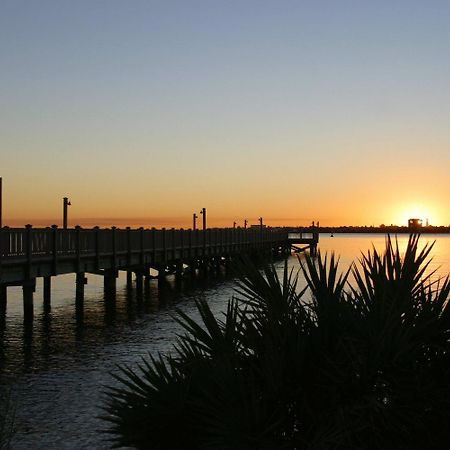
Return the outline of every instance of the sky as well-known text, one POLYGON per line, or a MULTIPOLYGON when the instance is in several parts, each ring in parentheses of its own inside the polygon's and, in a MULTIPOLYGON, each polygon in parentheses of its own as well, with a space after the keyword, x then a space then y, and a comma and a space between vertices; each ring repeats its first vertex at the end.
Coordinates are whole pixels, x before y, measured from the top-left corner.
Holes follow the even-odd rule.
POLYGON ((450 225, 450 157, 450 1, 431 0, 324 1, 320 0, 124 1, 0 0, 0 175, 3 179, 3 224, 12 226, 61 224, 63 196, 70 197, 69 225, 191 226, 192 214, 207 207, 209 226, 229 226, 263 218, 268 225, 306 225, 319 220, 321 225, 357 225, 406 224, 408 217, 417 217, 436 225, 450 225))

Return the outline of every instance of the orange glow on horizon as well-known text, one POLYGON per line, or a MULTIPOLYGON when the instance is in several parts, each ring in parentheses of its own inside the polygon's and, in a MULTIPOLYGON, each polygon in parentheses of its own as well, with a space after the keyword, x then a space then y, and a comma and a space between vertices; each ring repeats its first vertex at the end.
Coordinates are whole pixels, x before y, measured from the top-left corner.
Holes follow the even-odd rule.
MULTIPOLYGON (((78 225, 84 228, 91 228, 95 226, 106 228, 113 226, 120 228, 124 228, 128 226, 132 228, 137 228, 141 227, 148 228, 192 228, 192 217, 163 217, 159 218, 153 217, 126 217, 122 218, 114 217, 80 218, 68 216, 69 228, 78 225)), ((257 225, 259 217, 242 217, 228 218, 208 217, 206 225, 210 228, 217 228, 232 227, 234 222, 236 222, 236 227, 244 227, 244 220, 247 220, 247 226, 257 225)), ((11 220, 6 220, 4 225, 21 228, 27 224, 31 224, 37 228, 41 228, 50 226, 54 224, 62 227, 62 218, 19 218, 11 220)), ((280 226, 303 227, 311 225, 312 221, 291 218, 279 219, 271 217, 263 218, 265 225, 275 227, 280 226)), ((202 228, 201 216, 197 221, 197 227, 202 228)))
POLYGON ((46 184, 30 189, 25 180, 20 183, 3 179, 3 224, 14 227, 22 227, 29 222, 36 227, 45 227, 53 224, 62 225, 62 196, 67 195, 72 203, 69 209, 69 226, 80 225, 87 228, 95 226, 106 227, 114 226, 184 228, 192 227, 192 212, 199 214, 202 207, 207 207, 208 227, 231 227, 235 220, 240 227, 246 218, 249 225, 258 223, 258 218, 262 216, 266 225, 273 226, 309 226, 313 221, 323 226, 368 226, 391 225, 406 226, 409 218, 419 218, 433 226, 447 226, 450 222, 450 214, 442 206, 446 201, 444 190, 427 192, 418 190, 411 193, 406 185, 397 187, 395 193, 389 185, 371 185, 357 190, 355 181, 334 191, 318 183, 297 187, 295 178, 286 177, 280 181, 281 185, 270 181, 246 184, 242 181, 237 187, 210 182, 211 188, 186 185, 182 187, 167 185, 167 189, 153 189, 153 184, 139 186, 111 185, 104 178, 102 188, 74 183, 59 196, 54 193, 62 190, 46 184))
POLYGON ((400 209, 399 207, 399 212, 396 218, 396 223, 400 225, 407 225, 409 219, 416 218, 422 220, 424 227, 427 223, 434 226, 444 225, 441 214, 439 213, 439 209, 433 205, 427 205, 420 203, 413 203, 402 206, 400 209))

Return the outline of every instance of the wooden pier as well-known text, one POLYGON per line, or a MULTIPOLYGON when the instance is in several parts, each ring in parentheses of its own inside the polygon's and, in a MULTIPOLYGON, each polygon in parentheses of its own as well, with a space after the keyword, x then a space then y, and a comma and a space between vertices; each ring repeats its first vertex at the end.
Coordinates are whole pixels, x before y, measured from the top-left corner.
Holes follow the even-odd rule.
POLYGON ((6 308, 8 286, 22 286, 23 292, 24 315, 31 318, 33 314, 33 297, 37 278, 43 277, 44 305, 50 306, 51 296, 51 277, 63 274, 76 273, 76 300, 82 303, 84 295, 84 286, 87 282, 86 274, 102 275, 104 279, 105 298, 114 297, 119 269, 127 272, 127 285, 131 285, 134 273, 137 289, 142 289, 144 279, 150 279, 150 268, 157 271, 159 280, 164 279, 168 273, 180 276, 228 263, 235 257, 245 254, 256 254, 275 255, 308 248, 314 255, 320 237, 315 229, 299 230, 280 228, 231 228, 196 230, 170 229, 135 229, 101 228, 85 229, 78 227, 67 229, 54 226, 47 228, 36 228, 28 225, 24 228, 0 228, 0 311, 6 308), (303 245, 301 249, 296 247, 297 243, 303 245))

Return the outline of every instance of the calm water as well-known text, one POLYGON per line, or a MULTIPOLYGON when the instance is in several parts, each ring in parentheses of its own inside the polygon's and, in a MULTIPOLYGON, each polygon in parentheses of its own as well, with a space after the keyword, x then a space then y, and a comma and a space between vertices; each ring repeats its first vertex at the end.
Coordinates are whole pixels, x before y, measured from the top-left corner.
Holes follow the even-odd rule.
MULTIPOLYGON (((127 293, 124 277, 119 279, 116 306, 114 310, 104 307, 102 277, 90 276, 86 288, 83 314, 75 312, 75 285, 73 276, 61 276, 53 280, 51 313, 44 313, 42 305, 42 286, 38 286, 35 296, 35 318, 31 326, 23 326, 21 288, 8 288, 8 305, 6 317, 0 319, 0 375, 2 384, 11 386, 16 405, 16 432, 12 444, 13 449, 106 449, 108 445, 98 431, 104 424, 96 417, 101 413, 102 385, 113 383, 110 373, 119 364, 135 365, 147 353, 168 352, 179 329, 172 317, 176 307, 196 317, 194 298, 205 298, 218 315, 234 292, 235 282, 229 279, 202 285, 180 287, 171 279, 166 290, 160 292, 152 280, 149 295, 139 302, 133 292, 127 293)), ((334 252, 341 257, 342 270, 346 268, 373 244, 379 249, 383 248, 385 237, 381 235, 338 235, 332 238, 328 235, 321 235, 319 248, 324 252, 334 252)), ((422 243, 436 240, 431 267, 443 276, 450 272, 450 235, 434 235, 422 237, 422 243)), ((400 236, 399 243, 403 249, 408 237, 400 236)), ((289 265, 299 267, 296 258, 290 257, 289 265)), ((282 271, 283 262, 276 265, 282 271)))

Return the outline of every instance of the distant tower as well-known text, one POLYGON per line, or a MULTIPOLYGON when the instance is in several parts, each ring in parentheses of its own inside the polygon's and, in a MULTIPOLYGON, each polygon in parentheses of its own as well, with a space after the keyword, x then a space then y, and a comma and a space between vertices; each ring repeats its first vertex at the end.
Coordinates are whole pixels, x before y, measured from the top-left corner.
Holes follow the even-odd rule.
POLYGON ((427 217, 426 222, 426 227, 430 226, 429 225, 429 221, 427 217))

